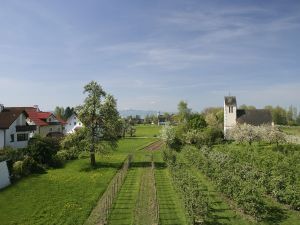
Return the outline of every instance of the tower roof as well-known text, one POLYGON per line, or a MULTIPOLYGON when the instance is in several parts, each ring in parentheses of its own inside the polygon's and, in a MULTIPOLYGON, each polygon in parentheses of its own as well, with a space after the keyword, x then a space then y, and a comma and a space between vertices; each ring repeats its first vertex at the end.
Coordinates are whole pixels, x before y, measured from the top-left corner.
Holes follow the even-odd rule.
POLYGON ((236 98, 235 96, 225 96, 225 105, 237 105, 236 98))

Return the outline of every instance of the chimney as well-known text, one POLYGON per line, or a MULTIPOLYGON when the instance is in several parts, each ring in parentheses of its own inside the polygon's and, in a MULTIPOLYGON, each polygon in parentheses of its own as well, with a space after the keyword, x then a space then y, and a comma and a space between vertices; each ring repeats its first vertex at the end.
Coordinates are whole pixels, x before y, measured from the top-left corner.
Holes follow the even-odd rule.
POLYGON ((2 104, 0 104, 0 111, 1 113, 4 109, 4 105, 2 104))
POLYGON ((37 113, 38 112, 40 111, 38 105, 33 105, 33 109, 34 107, 37 113))

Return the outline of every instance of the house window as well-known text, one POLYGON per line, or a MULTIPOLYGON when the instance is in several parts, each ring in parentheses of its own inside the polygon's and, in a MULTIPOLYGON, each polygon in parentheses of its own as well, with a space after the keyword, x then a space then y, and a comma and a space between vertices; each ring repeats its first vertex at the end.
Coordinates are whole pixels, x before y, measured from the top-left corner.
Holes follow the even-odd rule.
POLYGON ((51 118, 49 118, 48 121, 51 122, 51 118))
POLYGON ((49 131, 52 132, 52 128, 50 128, 49 131))
POLYGON ((14 134, 11 134, 10 137, 11 138, 10 142, 14 142, 14 134))
POLYGON ((74 122, 74 125, 76 125, 76 122, 74 122))
POLYGON ((28 133, 24 133, 20 134, 17 134, 17 141, 27 141, 28 139, 28 133))

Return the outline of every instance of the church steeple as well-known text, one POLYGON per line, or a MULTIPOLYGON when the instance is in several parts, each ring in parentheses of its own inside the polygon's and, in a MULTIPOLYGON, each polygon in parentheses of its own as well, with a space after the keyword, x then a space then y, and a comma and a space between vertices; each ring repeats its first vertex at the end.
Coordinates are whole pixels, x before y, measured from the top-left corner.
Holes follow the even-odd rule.
POLYGON ((226 137, 227 130, 232 128, 236 125, 237 113, 237 104, 236 97, 234 96, 225 96, 224 101, 224 134, 226 137))

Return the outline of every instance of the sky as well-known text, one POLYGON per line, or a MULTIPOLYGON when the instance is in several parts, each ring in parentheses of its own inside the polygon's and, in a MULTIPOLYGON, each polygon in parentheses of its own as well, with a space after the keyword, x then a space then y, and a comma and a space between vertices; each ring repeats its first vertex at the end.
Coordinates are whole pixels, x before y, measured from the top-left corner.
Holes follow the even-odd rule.
POLYGON ((254 105, 259 108, 269 105, 294 106, 300 108, 300 1, 226 0, 150 0, 50 0, 1 0, 0 5, 0 103, 9 106, 27 106, 38 105, 43 110, 52 110, 57 106, 77 106, 84 101, 83 86, 93 79, 102 85, 105 91, 114 95, 118 102, 118 109, 139 109, 175 112, 180 100, 187 101, 190 108, 197 112, 209 106, 223 106, 224 95, 236 95, 238 104, 254 105))

